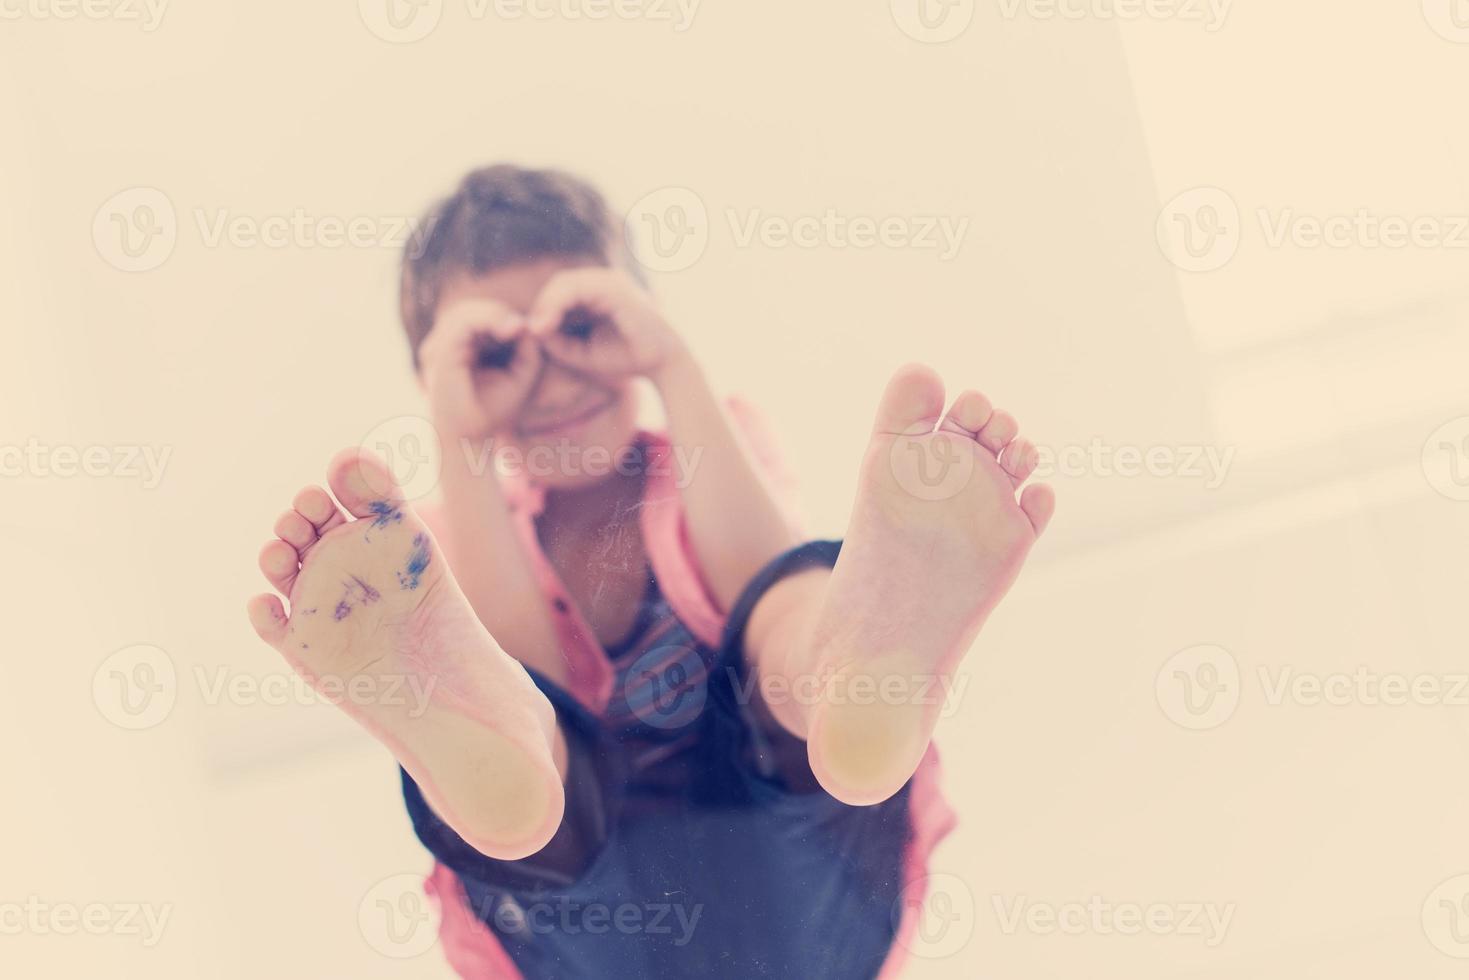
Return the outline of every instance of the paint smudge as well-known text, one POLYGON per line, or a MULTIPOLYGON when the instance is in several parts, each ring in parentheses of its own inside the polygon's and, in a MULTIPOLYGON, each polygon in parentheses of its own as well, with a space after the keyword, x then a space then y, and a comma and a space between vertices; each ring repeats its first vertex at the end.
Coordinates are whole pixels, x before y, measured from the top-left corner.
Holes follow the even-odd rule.
POLYGON ((371 527, 376 528, 382 528, 394 523, 401 523, 403 516, 401 509, 389 501, 374 501, 369 506, 374 517, 371 527))
POLYGON ((354 601, 363 604, 370 604, 380 599, 380 592, 357 576, 351 576, 351 580, 343 583, 344 595, 335 608, 333 616, 334 620, 341 621, 349 615, 354 607, 354 601))
MULTIPOLYGON (((364 604, 369 604, 381 598, 380 593, 374 588, 356 576, 352 576, 352 580, 358 588, 361 595, 361 599, 364 604)), ((349 585, 348 589, 350 595, 351 589, 349 585)))
POLYGON ((425 534, 419 534, 414 537, 412 550, 409 556, 405 570, 397 574, 401 589, 412 590, 419 588, 422 574, 427 568, 431 560, 431 556, 428 539, 425 534))

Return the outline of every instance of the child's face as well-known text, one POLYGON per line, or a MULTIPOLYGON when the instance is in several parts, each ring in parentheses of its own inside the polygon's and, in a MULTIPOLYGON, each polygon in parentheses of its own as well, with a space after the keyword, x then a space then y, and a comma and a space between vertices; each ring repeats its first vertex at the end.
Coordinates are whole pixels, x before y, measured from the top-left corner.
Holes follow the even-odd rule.
MULTIPOLYGON (((616 472, 616 462, 633 443, 637 433, 637 398, 631 379, 590 376, 545 357, 533 382, 497 435, 498 447, 535 482, 551 488, 568 488, 596 483, 616 472)), ((527 314, 551 277, 563 270, 603 264, 597 261, 557 258, 509 266, 481 275, 461 275, 445 284, 437 306, 440 318, 453 305, 497 303, 517 314, 527 314)), ((482 387, 481 394, 486 400, 493 395, 482 387)), ((481 384, 496 384, 493 378, 481 384)))

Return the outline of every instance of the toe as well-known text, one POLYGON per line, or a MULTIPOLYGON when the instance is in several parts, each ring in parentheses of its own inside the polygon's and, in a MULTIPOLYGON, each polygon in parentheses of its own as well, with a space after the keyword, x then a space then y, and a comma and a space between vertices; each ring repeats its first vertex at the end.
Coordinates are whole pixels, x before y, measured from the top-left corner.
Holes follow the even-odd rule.
POLYGON ((1052 517, 1055 507, 1055 497, 1053 489, 1048 484, 1036 484, 1026 488, 1020 495, 1019 505, 1030 521, 1037 536, 1042 533, 1052 517))
POLYGON ((317 532, 312 522, 295 510, 288 510, 281 515, 274 526, 274 531, 278 538, 292 546, 300 556, 317 540, 317 532))
POLYGON ((345 522, 346 518, 326 490, 317 486, 308 486, 298 493, 292 503, 294 510, 312 524, 318 537, 337 525, 345 522))
POLYGON ((1018 432, 1018 424, 1013 416, 1003 411, 995 411, 978 434, 978 441, 992 452, 996 453, 1013 440, 1018 432))
POLYGON ((1004 448, 999 460, 1001 466, 1010 476, 1013 482, 1018 488, 1036 469, 1039 457, 1038 451, 1032 442, 1024 438, 1012 441, 1004 448))
POLYGON ((299 558, 295 549, 284 541, 276 539, 266 544, 262 549, 259 556, 259 567, 269 582, 283 595, 288 595, 299 570, 299 558))
POLYGON ((356 447, 339 452, 328 467, 328 482, 338 501, 348 512, 357 517, 371 516, 375 513, 374 506, 384 502, 401 503, 403 499, 402 493, 391 473, 378 457, 356 447))
POLYGON ((247 604, 247 612, 252 626, 261 639, 272 646, 278 646, 284 638, 289 624, 279 597, 267 594, 254 596, 247 604))
POLYGON ((925 366, 913 364, 902 367, 890 380, 881 401, 874 427, 876 432, 895 435, 915 435, 933 431, 943 412, 945 392, 942 380, 933 370, 925 366))
POLYGON ((955 401, 944 420, 942 427, 947 430, 973 438, 989 421, 993 412, 992 406, 988 398, 978 391, 969 390, 962 393, 955 401))

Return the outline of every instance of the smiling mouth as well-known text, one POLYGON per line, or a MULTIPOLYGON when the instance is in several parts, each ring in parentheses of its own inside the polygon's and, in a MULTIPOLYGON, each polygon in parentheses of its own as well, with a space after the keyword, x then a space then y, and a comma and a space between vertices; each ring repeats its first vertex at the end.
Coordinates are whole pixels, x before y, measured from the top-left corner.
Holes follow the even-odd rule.
POLYGON ((548 413, 549 417, 534 418, 522 422, 519 428, 522 436, 536 437, 564 435, 607 411, 616 401, 615 397, 608 396, 577 407, 568 412, 548 413))

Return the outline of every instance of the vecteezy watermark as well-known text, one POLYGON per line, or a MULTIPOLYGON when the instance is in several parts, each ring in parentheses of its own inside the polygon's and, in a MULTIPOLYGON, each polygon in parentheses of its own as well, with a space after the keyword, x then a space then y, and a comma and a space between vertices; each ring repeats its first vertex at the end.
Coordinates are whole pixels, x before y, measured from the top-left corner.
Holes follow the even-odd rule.
MULTIPOLYGON (((722 215, 731 242, 735 248, 797 249, 921 251, 934 253, 940 261, 952 261, 962 249, 971 221, 967 216, 934 214, 896 214, 876 215, 844 212, 831 206, 819 212, 796 214, 772 214, 759 207, 725 208, 722 215)), ((643 196, 627 212, 623 226, 628 245, 641 264, 657 272, 677 272, 691 267, 702 257, 711 239, 712 224, 707 206, 697 193, 686 187, 665 187, 643 196)))
POLYGON ((1469 707, 1469 673, 1452 674, 1380 672, 1366 666, 1359 666, 1353 670, 1322 673, 1299 671, 1289 666, 1273 668, 1263 665, 1256 670, 1266 706, 1327 707, 1469 707))
MULTIPOLYGON (((1264 246, 1271 249, 1398 251, 1409 249, 1428 251, 1456 251, 1469 249, 1469 214, 1382 214, 1367 208, 1332 214, 1307 214, 1292 207, 1259 207, 1254 215, 1264 246)), ((1170 262, 1188 272, 1210 272, 1224 267, 1235 257, 1242 243, 1245 223, 1234 197, 1214 186, 1189 190, 1172 199, 1160 212, 1156 229, 1159 246, 1170 262)))
POLYGON ((95 936, 116 936, 139 940, 142 946, 151 949, 160 942, 174 907, 172 903, 159 905, 134 902, 51 902, 32 894, 22 901, 0 901, 0 936, 73 936, 82 933, 95 936))
MULTIPOLYGON (((239 672, 226 665, 209 668, 197 664, 189 675, 201 704, 208 706, 266 707, 335 705, 402 707, 410 720, 424 716, 439 679, 432 675, 363 672, 348 676, 323 673, 308 680, 291 670, 257 675, 239 672)), ((182 687, 174 660, 159 647, 144 644, 127 647, 107 657, 93 675, 92 700, 104 718, 122 729, 137 731, 156 727, 170 717, 178 701, 182 687)))
POLYGON ((789 674, 768 673, 741 679, 733 668, 726 668, 736 699, 742 704, 752 704, 757 696, 769 706, 797 705, 804 707, 849 705, 859 707, 880 705, 891 707, 913 706, 933 709, 935 717, 947 718, 955 713, 969 686, 970 677, 929 671, 896 669, 887 671, 872 663, 867 669, 854 668, 789 674))
POLYGON ((357 917, 359 932, 370 947, 382 955, 396 959, 406 959, 420 956, 434 946, 438 937, 439 916, 437 908, 426 899, 423 875, 406 873, 391 876, 377 882, 365 893, 358 906, 357 917))
POLYGON ((1207 272, 1221 268, 1231 260, 1238 251, 1241 238, 1241 219, 1237 204, 1228 193, 1216 187, 1205 186, 1183 191, 1162 208, 1156 222, 1155 233, 1160 248, 1165 257, 1181 270, 1192 272, 1207 272))
POLYGON ((111 21, 138 25, 142 31, 151 33, 160 26, 171 0, 0 0, 0 21, 64 21, 85 20, 97 22, 111 21))
POLYGON ((941 44, 959 37, 967 30, 973 19, 976 5, 974 0, 890 0, 890 10, 895 23, 904 34, 917 41, 930 44, 941 44))
POLYGON ((1155 692, 1159 705, 1167 717, 1182 727, 1192 730, 1205 730, 1218 727, 1231 718, 1239 705, 1241 694, 1241 682, 1238 662, 1229 651, 1218 645, 1204 644, 1178 651, 1165 662, 1156 675, 1155 692))
POLYGON ((486 899, 487 916, 481 909, 480 919, 491 921, 498 931, 515 936, 605 934, 669 936, 676 947, 686 946, 692 940, 705 907, 701 902, 691 905, 676 902, 622 903, 611 905, 595 902, 580 902, 563 895, 551 900, 522 903, 510 897, 486 899))
POLYGON ((724 213, 736 248, 747 248, 754 244, 771 249, 792 247, 800 249, 872 249, 932 251, 937 253, 940 261, 950 261, 959 254, 971 222, 966 215, 889 215, 881 217, 844 214, 831 207, 820 213, 790 216, 767 214, 761 208, 727 209, 724 213))
POLYGON ((697 648, 688 644, 665 644, 651 650, 639 657, 624 675, 622 698, 628 710, 647 725, 669 731, 686 728, 700 717, 708 699, 708 677, 707 668, 697 648))
POLYGON ((629 477, 641 475, 659 479, 669 479, 677 489, 686 489, 692 482, 703 457, 704 447, 675 445, 667 452, 649 453, 635 446, 624 447, 615 451, 605 446, 582 446, 563 439, 550 444, 539 444, 527 448, 490 439, 476 443, 470 440, 461 440, 460 447, 470 472, 475 475, 482 475, 493 470, 504 476, 536 482, 571 480, 578 481, 603 479, 615 475, 629 477))
POLYGON ((998 0, 1002 17, 1008 20, 1024 17, 1040 21, 1064 20, 1069 21, 1091 20, 1128 22, 1149 21, 1168 21, 1201 25, 1206 32, 1214 34, 1224 26, 1234 0, 998 0))
MULTIPOLYGON (((1266 708, 1395 708, 1428 707, 1469 708, 1469 673, 1449 673, 1381 671, 1362 664, 1349 671, 1311 672, 1288 665, 1258 665, 1253 674, 1259 703, 1266 708)), ((1216 729, 1232 717, 1246 692, 1245 677, 1232 653, 1217 645, 1201 645, 1183 650, 1169 658, 1155 677, 1158 701, 1165 714, 1178 725, 1194 730, 1216 729)))
POLYGON ((1200 481, 1205 490, 1215 490, 1224 484, 1237 452, 1237 447, 1193 445, 1112 446, 1094 437, 1087 445, 1037 446, 1037 465, 1032 477, 1045 480, 1053 476, 1074 477, 1185 479, 1200 481))
POLYGON ((684 187, 664 187, 643 196, 629 208, 624 221, 624 235, 630 251, 644 267, 656 272, 675 272, 691 267, 705 253, 711 236, 709 215, 704 201, 696 192, 684 187))
POLYGON ((22 444, 0 444, 0 477, 13 478, 27 477, 41 479, 55 478, 68 479, 80 476, 101 479, 138 479, 144 489, 152 490, 160 485, 173 451, 172 446, 130 445, 48 445, 33 437, 22 444))
MULTIPOLYGON (((1176 479, 1196 481, 1206 490, 1215 490, 1224 484, 1237 453, 1237 447, 1204 445, 1112 445, 1095 436, 1087 445, 1035 446, 1033 479, 1044 480, 1058 476, 1070 478, 1176 479)), ((915 434, 896 436, 889 451, 890 468, 899 487, 920 500, 937 501, 951 499, 969 485, 982 453, 991 455, 987 449, 964 437, 946 431, 930 432, 923 428, 915 434)))
POLYGON ((935 502, 951 499, 966 488, 972 479, 981 449, 969 438, 945 431, 934 432, 924 425, 917 425, 907 433, 895 435, 888 453, 890 470, 901 489, 919 500, 935 502))
POLYGON ((1136 936, 1173 937, 1202 940, 1206 947, 1215 948, 1224 942, 1237 909, 1236 903, 1188 902, 1113 902, 1096 895, 1080 900, 1056 903, 1035 901, 1024 895, 1011 897, 992 895, 991 901, 1001 932, 1008 936, 1023 932, 1043 936, 1059 935, 1136 936))
POLYGON ((1446 498, 1457 501, 1469 501, 1469 415, 1449 421, 1434 431, 1424 443, 1421 460, 1424 474, 1431 487, 1446 498))
POLYGON ((1458 959, 1469 959, 1469 874, 1461 874, 1446 880, 1433 889, 1426 898, 1421 911, 1421 921, 1426 936, 1431 944, 1444 955, 1458 959))
POLYGON ((1421 0, 1424 17, 1431 28, 1444 39, 1457 43, 1469 44, 1469 0, 1421 0))
POLYGON ((93 702, 105 719, 120 728, 128 730, 146 730, 159 724, 171 714, 178 696, 177 672, 172 658, 160 648, 147 644, 138 644, 118 650, 106 658, 94 673, 92 683, 93 702))
POLYGON ((196 666, 191 673, 203 704, 210 707, 225 704, 244 707, 316 706, 324 703, 336 706, 350 705, 356 707, 383 706, 404 708, 407 719, 419 719, 426 713, 439 678, 433 675, 361 672, 352 675, 318 674, 309 680, 294 672, 276 672, 260 675, 240 673, 227 666, 218 666, 212 669, 196 666))
POLYGON ((963 880, 951 874, 935 873, 916 878, 903 887, 891 910, 891 919, 899 943, 916 957, 924 959, 943 959, 955 955, 964 949, 972 938, 977 925, 977 909, 973 894, 963 880))
POLYGON ((154 187, 133 187, 113 195, 99 207, 93 218, 93 242, 100 256, 113 267, 126 272, 144 272, 158 268, 172 256, 183 228, 191 228, 204 248, 296 250, 386 249, 411 252, 422 247, 423 239, 415 218, 399 215, 314 213, 300 206, 269 214, 241 213, 227 207, 193 207, 186 213, 190 220, 183 223, 169 195, 154 187))
MULTIPOLYGON (((770 708, 796 706, 801 708, 855 706, 915 707, 926 710, 933 719, 953 716, 969 688, 970 676, 899 668, 894 661, 870 664, 868 669, 827 670, 818 672, 774 673, 741 672, 732 667, 721 668, 715 676, 723 675, 737 705, 749 707, 760 701, 770 708)), ((665 644, 641 656, 625 674, 622 696, 628 711, 647 724, 667 731, 691 726, 700 716, 708 700, 709 675, 696 647, 682 644, 665 644)))
MULTIPOLYGON (((690 486, 703 459, 704 447, 675 445, 667 451, 648 452, 634 445, 615 450, 599 445, 583 446, 566 439, 526 447, 506 440, 461 438, 449 441, 460 457, 453 461, 478 478, 493 473, 503 478, 539 483, 591 482, 616 475, 626 477, 640 476, 669 481, 680 491, 690 486)), ((405 415, 389 419, 374 427, 360 443, 361 448, 381 458, 406 501, 425 498, 437 488, 443 473, 443 441, 434 423, 420 416, 405 415)), ((393 487, 372 487, 385 496, 393 487)))
MULTIPOLYGON (((607 20, 640 21, 670 25, 675 34, 690 30, 702 0, 463 0, 465 18, 475 23, 491 20, 499 22, 542 21, 598 22, 607 20)), ((359 16, 369 31, 381 40, 396 44, 414 43, 427 37, 438 28, 444 14, 444 0, 358 0, 359 16)))

